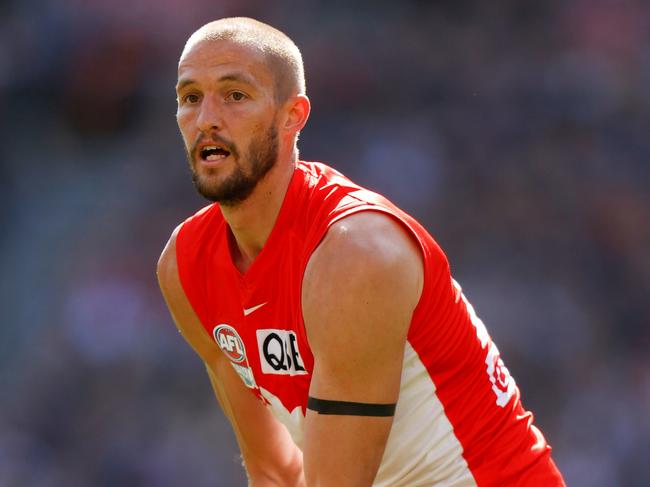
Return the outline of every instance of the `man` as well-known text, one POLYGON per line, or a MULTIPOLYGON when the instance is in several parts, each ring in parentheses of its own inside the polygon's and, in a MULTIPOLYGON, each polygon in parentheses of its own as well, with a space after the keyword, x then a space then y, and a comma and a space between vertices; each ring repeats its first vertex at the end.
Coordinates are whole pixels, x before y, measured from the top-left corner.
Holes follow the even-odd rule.
POLYGON ((204 361, 215 393, 235 432, 251 486, 542 486, 565 485, 550 457, 550 448, 519 401, 519 392, 482 323, 450 275, 447 260, 437 244, 418 223, 381 196, 360 188, 326 165, 299 161, 296 141, 310 113, 300 52, 288 37, 269 26, 248 18, 229 18, 206 24, 190 37, 180 57, 177 83, 178 121, 196 188, 213 203, 188 219, 174 231, 157 265, 160 285, 178 329, 204 361))

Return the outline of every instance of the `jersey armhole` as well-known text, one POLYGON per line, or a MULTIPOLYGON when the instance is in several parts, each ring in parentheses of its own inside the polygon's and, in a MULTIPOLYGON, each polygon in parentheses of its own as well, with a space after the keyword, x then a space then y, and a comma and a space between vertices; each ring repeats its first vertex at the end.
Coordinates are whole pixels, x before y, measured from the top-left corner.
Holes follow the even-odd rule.
POLYGON ((196 257, 192 255, 192 248, 191 229, 187 226, 193 222, 192 216, 180 224, 176 237, 176 245, 175 247, 178 275, 181 287, 192 309, 201 323, 205 332, 209 334, 205 326, 205 310, 201 307, 200 303, 206 301, 200 297, 202 292, 199 282, 204 279, 197 274, 196 257), (194 278, 190 277, 194 274, 194 278))
POLYGON ((188 220, 185 220, 180 224, 176 235, 175 248, 175 254, 179 279, 182 288, 191 304, 191 302, 187 287, 187 267, 191 265, 186 258, 185 246, 186 226, 188 220))

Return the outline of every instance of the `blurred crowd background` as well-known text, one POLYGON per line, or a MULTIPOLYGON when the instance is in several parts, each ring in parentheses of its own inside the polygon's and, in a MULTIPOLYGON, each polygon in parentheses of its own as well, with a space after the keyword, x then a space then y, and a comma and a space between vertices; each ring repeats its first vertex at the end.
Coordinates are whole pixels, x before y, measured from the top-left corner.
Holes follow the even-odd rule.
POLYGON ((650 3, 644 0, 357 1, 293 0, 6 0, 0 3, 0 227, 0 487, 82 486, 244 486, 235 440, 215 401, 203 367, 176 332, 157 288, 154 269, 159 254, 174 226, 205 203, 194 193, 175 119, 175 66, 186 37, 202 24, 221 16, 246 15, 266 21, 288 33, 302 49, 314 111, 300 142, 302 159, 328 162, 358 182, 387 195, 425 224, 449 256, 453 272, 489 329, 522 392, 524 406, 534 411, 570 487, 650 486, 650 3))

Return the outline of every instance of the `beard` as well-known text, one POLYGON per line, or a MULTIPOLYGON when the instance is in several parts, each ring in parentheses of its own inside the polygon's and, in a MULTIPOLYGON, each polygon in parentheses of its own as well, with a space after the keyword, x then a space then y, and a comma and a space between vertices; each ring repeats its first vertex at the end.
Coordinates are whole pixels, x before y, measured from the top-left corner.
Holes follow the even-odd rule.
POLYGON ((216 136, 211 137, 215 142, 223 144, 227 148, 234 160, 234 169, 226 178, 220 181, 213 181, 211 176, 217 173, 218 169, 208 169, 205 175, 201 175, 194 167, 194 162, 198 156, 197 150, 186 151, 194 185, 198 192, 205 198, 224 206, 232 206, 242 202, 251 194, 257 185, 277 162, 279 148, 277 128, 272 123, 266 132, 256 137, 250 142, 247 152, 241 156, 234 145, 216 136), (242 162, 246 163, 248 170, 244 169, 242 162))

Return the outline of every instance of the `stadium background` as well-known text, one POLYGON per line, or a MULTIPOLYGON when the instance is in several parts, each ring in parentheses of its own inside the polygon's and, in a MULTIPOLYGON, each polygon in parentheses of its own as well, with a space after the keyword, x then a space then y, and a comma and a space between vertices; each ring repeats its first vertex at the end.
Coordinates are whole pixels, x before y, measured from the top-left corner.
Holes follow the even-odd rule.
POLYGON ((204 22, 224 15, 251 15, 279 27, 294 38, 303 51, 313 111, 300 143, 303 158, 328 162, 361 183, 385 193, 425 223, 449 255, 454 273, 487 325, 554 450, 554 456, 571 487, 650 486, 650 184, 650 4, 642 0, 373 2, 228 0, 6 0, 0 4, 0 91, 2 142, 0 146, 0 300, 0 486, 243 486, 234 439, 215 403, 205 373, 170 322, 155 283, 154 265, 167 236, 179 221, 203 204, 192 188, 175 122, 174 82, 177 59, 186 37, 204 22))

